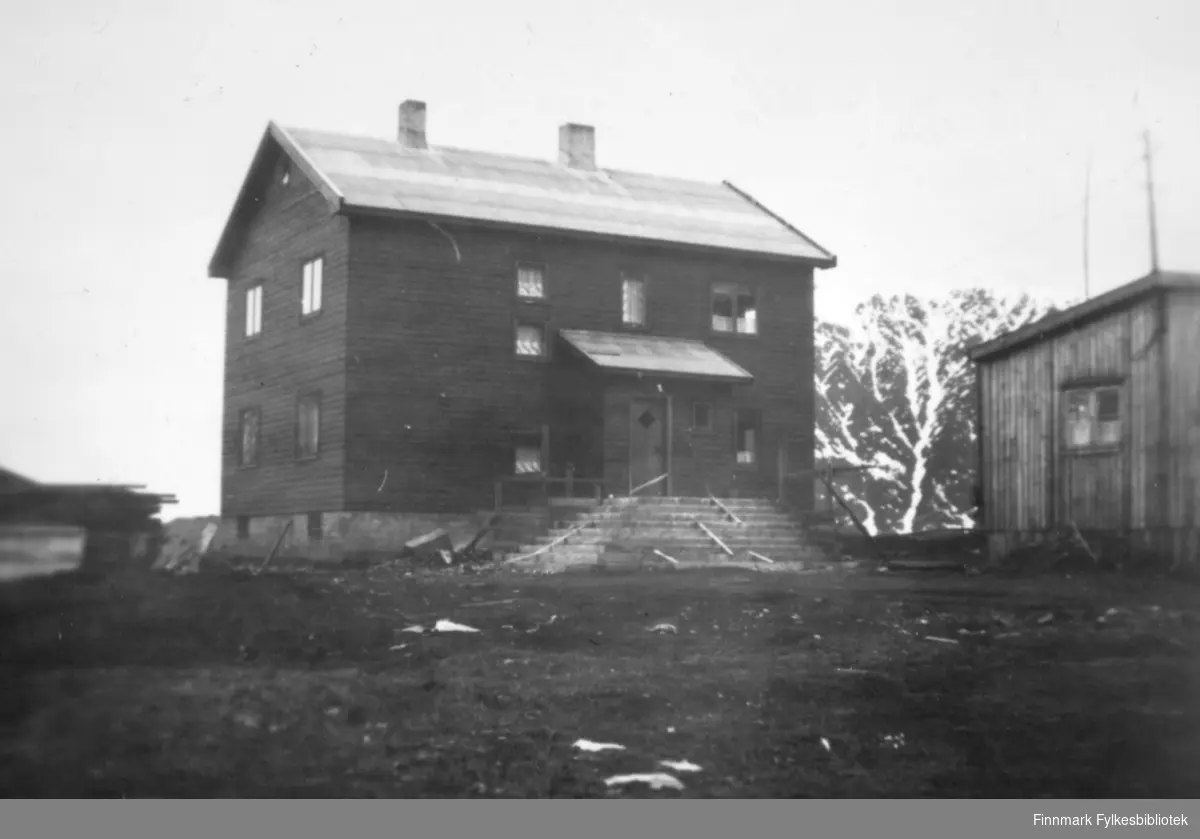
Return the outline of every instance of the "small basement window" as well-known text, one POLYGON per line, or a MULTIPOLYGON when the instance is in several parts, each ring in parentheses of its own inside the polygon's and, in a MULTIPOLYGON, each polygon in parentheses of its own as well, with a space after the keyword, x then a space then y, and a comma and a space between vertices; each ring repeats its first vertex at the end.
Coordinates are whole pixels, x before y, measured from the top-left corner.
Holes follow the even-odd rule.
POLYGON ((626 277, 622 279, 622 323, 627 326, 644 326, 646 322, 646 285, 644 280, 626 277))
POLYGON ((323 259, 319 257, 304 263, 302 270, 302 315, 310 315, 319 312, 322 307, 323 285, 323 259))
POLYGON ((523 324, 517 324, 515 332, 515 350, 517 355, 521 357, 538 358, 545 356, 545 329, 543 325, 523 324))
POLYGON ((307 514, 307 534, 309 542, 321 542, 323 539, 323 520, 322 513, 318 512, 311 512, 307 514))
POLYGON ((541 266, 527 265, 517 265, 517 289, 518 297, 529 300, 540 300, 545 298, 544 270, 541 266))
POLYGON ((301 397, 297 404, 297 442, 296 453, 298 459, 307 459, 317 457, 320 451, 320 435, 321 401, 319 395, 314 394, 301 397))
POLYGON ((241 411, 239 417, 239 444, 238 463, 241 468, 255 467, 258 463, 258 448, 260 424, 260 414, 258 409, 248 409, 241 411))
POLYGON ((712 404, 703 402, 694 402, 693 408, 692 431, 711 431, 713 427, 712 404))
POLYGON ((1120 389, 1115 387, 1075 389, 1066 391, 1067 407, 1065 443, 1068 448, 1077 449, 1098 446, 1118 446, 1121 438, 1121 408, 1120 389))
POLYGON ((259 334, 262 330, 262 317, 263 285, 260 283, 246 290, 245 301, 245 329, 244 333, 246 337, 252 337, 259 334))
POLYGON ((761 420, 758 412, 751 410, 740 410, 735 413, 735 447, 737 464, 744 466, 753 466, 759 462, 759 441, 761 420))
POLYGON ((753 335, 757 334, 757 306, 755 290, 746 285, 727 283, 716 283, 712 289, 711 311, 713 331, 718 332, 753 335))
POLYGON ((248 516, 238 516, 236 519, 236 535, 239 540, 247 540, 250 536, 250 520, 248 516))

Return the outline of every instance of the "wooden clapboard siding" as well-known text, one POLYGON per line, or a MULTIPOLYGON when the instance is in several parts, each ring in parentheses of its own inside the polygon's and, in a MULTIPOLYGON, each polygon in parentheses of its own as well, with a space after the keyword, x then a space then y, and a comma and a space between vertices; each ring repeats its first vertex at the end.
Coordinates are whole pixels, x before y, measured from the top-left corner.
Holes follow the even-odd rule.
MULTIPOLYGON (((738 387, 731 406, 762 411, 762 463, 744 475, 748 484, 773 469, 776 447, 788 444, 792 469, 811 469, 814 421, 812 268, 749 256, 705 255, 669 247, 568 238, 457 224, 356 217, 351 224, 348 336, 346 508, 352 510, 451 511, 490 503, 493 479, 511 472, 512 435, 537 429, 554 417, 555 366, 514 357, 514 318, 545 322, 550 338, 558 328, 621 331, 621 276, 626 273, 647 279, 647 333, 703 339, 756 376, 753 385, 738 387), (713 335, 710 329, 710 287, 719 279, 751 283, 758 289, 759 336, 713 335), (533 303, 516 298, 516 264, 535 263, 544 267, 546 301, 533 303)), ((552 355, 568 350, 552 343, 552 355)), ((551 441, 552 459, 561 450, 551 441)), ((763 483, 774 487, 773 473, 763 483)))
POLYGON ((222 514, 226 516, 259 516, 342 509, 343 500, 344 433, 343 428, 346 374, 347 251, 348 233, 346 220, 333 214, 324 197, 298 169, 292 168, 286 186, 280 180, 282 162, 276 157, 255 185, 257 208, 245 224, 232 262, 227 288, 222 464, 222 514), (296 403, 300 395, 315 391, 321 392, 320 455, 299 463, 295 457, 296 403), (303 262, 316 255, 324 257, 322 311, 301 319, 301 273, 303 262), (246 470, 238 466, 240 412, 248 407, 260 410, 259 464, 246 470), (244 334, 245 290, 263 282, 262 332, 249 340, 244 334))
POLYGON ((1196 484, 1200 471, 1200 295, 1194 292, 1173 291, 1167 301, 1166 375, 1169 391, 1168 439, 1165 447, 1168 520, 1171 528, 1192 529, 1200 522, 1199 495, 1196 484))

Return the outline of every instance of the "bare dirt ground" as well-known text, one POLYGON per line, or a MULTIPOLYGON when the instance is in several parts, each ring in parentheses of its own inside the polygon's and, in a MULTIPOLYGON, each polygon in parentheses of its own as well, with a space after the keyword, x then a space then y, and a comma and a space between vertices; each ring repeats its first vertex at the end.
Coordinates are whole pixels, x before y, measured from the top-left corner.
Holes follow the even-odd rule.
POLYGON ((613 796, 756 797, 1191 797, 1200 786, 1200 600, 1194 587, 1102 576, 1019 580, 855 573, 799 575, 718 571, 541 577, 413 575, 379 569, 322 575, 216 572, 180 577, 134 572, 100 581, 43 580, 11 585, 0 596, 0 791, 10 797, 582 797, 613 796), (669 771, 684 785, 681 791, 603 783, 617 773, 669 771), (403 629, 446 618, 479 629, 478 633, 414 633, 403 629), (581 738, 622 744, 625 750, 583 751, 572 745, 581 738), (666 770, 661 760, 690 760, 700 771, 666 770))

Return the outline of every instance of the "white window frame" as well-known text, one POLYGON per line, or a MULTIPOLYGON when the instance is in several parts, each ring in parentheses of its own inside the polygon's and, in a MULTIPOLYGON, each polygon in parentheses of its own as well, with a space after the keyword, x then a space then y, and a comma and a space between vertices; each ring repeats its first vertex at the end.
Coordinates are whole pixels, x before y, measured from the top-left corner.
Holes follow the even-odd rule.
POLYGON ((542 447, 538 445, 517 445, 514 450, 514 475, 537 475, 542 474, 544 466, 542 462, 542 447))
POLYGON ((323 303, 323 256, 318 256, 305 262, 302 267, 301 311, 302 316, 314 315, 321 311, 323 303))
POLYGON ((644 278, 628 276, 622 276, 622 324, 628 327, 645 327, 647 320, 647 284, 644 278))
POLYGON ((244 321, 244 337, 252 338, 262 333, 262 308, 264 292, 264 283, 258 282, 246 290, 245 294, 244 321))
POLYGON ((1124 417, 1123 403, 1120 384, 1084 387, 1069 387, 1063 390, 1064 410, 1063 443, 1068 450, 1083 450, 1099 448, 1113 448, 1121 445, 1124 417), (1100 417, 1101 396, 1110 396, 1116 399, 1116 416, 1100 417))
POLYGON ((710 325, 713 332, 721 334, 732 334, 755 336, 759 334, 758 312, 759 308, 759 293, 757 288, 748 284, 732 282, 718 282, 712 284, 710 291, 710 325), (738 317, 738 302, 741 297, 751 297, 752 307, 748 309, 748 317, 738 317), (717 300, 723 298, 729 301, 730 316, 718 315, 716 311, 717 300))
POLYGON ((745 467, 756 467, 760 461, 762 417, 761 412, 754 409, 740 409, 735 411, 734 418, 734 437, 735 459, 738 466, 745 467), (745 440, 740 432, 743 427, 741 420, 743 416, 753 418, 754 422, 745 428, 749 433, 749 447, 744 446, 745 440))

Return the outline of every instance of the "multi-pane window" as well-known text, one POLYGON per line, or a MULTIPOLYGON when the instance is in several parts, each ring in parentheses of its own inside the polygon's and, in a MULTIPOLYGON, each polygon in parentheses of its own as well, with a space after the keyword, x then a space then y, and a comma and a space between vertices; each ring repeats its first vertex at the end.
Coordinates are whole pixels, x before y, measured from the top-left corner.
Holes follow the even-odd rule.
POLYGON ((301 397, 297 404, 297 457, 301 459, 316 457, 320 451, 320 431, 321 403, 319 395, 313 394, 301 397))
POLYGON ((527 265, 517 265, 517 292, 519 297, 523 299, 539 300, 545 298, 545 287, 544 270, 541 266, 527 265))
POLYGON ((247 289, 245 297, 245 329, 244 333, 246 337, 252 337, 260 333, 262 329, 262 317, 263 285, 259 284, 247 289))
POLYGON ((302 315, 308 315, 313 314, 321 310, 322 306, 323 280, 323 259, 319 257, 304 263, 302 270, 302 315))
POLYGON ((699 431, 711 431, 713 426, 712 407, 711 403, 699 402, 695 402, 693 405, 692 429, 699 431))
POLYGON ((515 351, 518 356, 536 358, 545 356, 545 329, 543 325, 525 324, 517 323, 515 333, 515 351))
POLYGON ((759 461, 759 450, 760 418, 757 411, 749 410, 740 410, 735 412, 735 440, 736 462, 740 465, 756 465, 759 461))
POLYGON ((1121 407, 1120 390, 1116 387, 1101 387, 1103 388, 1075 389, 1066 391, 1066 445, 1070 448, 1082 448, 1099 445, 1103 446, 1119 444, 1121 436, 1121 407))
POLYGON ((624 324, 628 326, 644 326, 646 322, 646 291, 645 280, 627 277, 622 279, 622 319, 624 324))
POLYGON ((240 412, 239 423, 239 447, 238 462, 240 467, 251 467, 258 464, 258 451, 260 416, 258 409, 247 409, 240 412))
POLYGON ((758 333, 756 292, 748 286, 730 283, 718 283, 713 286, 711 303, 712 329, 717 332, 733 333, 753 335, 758 333))
POLYGON ((525 445, 516 447, 515 452, 515 474, 521 475, 542 473, 542 451, 540 446, 525 445))

